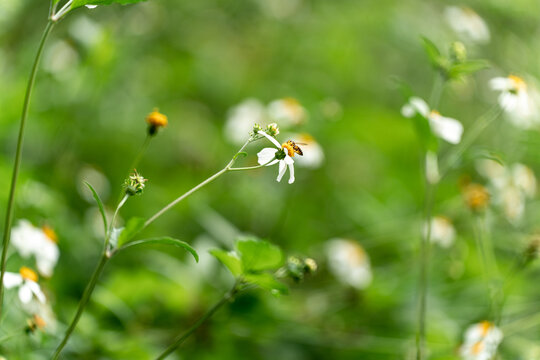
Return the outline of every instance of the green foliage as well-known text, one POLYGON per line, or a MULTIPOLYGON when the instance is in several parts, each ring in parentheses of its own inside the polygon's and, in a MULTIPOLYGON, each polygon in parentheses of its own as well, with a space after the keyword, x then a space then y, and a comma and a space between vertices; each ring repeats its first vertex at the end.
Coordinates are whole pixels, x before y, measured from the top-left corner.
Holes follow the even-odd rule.
POLYGON ((133 217, 127 221, 126 225, 121 231, 118 237, 117 247, 121 247, 125 244, 132 240, 135 235, 144 227, 145 222, 144 218, 137 217, 133 217))
POLYGON ((489 68, 489 63, 485 60, 469 60, 462 63, 454 64, 449 68, 447 75, 450 79, 459 79, 465 76, 470 75, 481 70, 489 68))
POLYGON ((106 215, 103 203, 95 189, 93 188, 91 184, 85 181, 85 185, 89 188, 92 193, 93 197, 95 200, 98 206, 100 213, 101 214, 104 227, 104 233, 106 234, 108 230, 108 227, 106 215))
POLYGON ((215 257, 224 265, 225 265, 234 276, 237 277, 242 274, 242 264, 240 259, 235 252, 229 252, 219 249, 213 249, 209 252, 215 257))
POLYGON ((168 245, 182 248, 189 252, 194 258, 197 263, 199 260, 199 256, 195 249, 185 242, 171 237, 158 237, 157 238, 153 238, 131 241, 126 243, 117 249, 117 252, 134 246, 145 245, 152 245, 156 244, 161 245, 168 245))
POLYGON ((146 0, 74 0, 71 7, 73 9, 83 6, 88 5, 109 5, 115 3, 121 4, 124 5, 136 3, 141 2, 146 0))

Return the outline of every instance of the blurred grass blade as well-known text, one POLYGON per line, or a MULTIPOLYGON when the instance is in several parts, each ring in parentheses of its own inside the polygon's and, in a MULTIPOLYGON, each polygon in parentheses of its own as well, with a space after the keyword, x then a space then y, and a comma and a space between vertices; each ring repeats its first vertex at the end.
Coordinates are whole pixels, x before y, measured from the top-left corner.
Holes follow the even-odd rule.
POLYGON ((158 237, 156 238, 152 238, 133 241, 127 243, 119 247, 117 251, 123 250, 130 247, 141 245, 150 245, 155 244, 168 245, 182 248, 190 253, 194 258, 197 263, 199 260, 199 256, 195 249, 193 248, 187 243, 183 241, 169 237, 158 237))
POLYGON ((85 181, 84 180, 85 185, 90 189, 97 204, 102 217, 103 222, 104 226, 104 233, 107 234, 108 228, 107 220, 105 211, 104 206, 98 194, 91 184, 85 181))

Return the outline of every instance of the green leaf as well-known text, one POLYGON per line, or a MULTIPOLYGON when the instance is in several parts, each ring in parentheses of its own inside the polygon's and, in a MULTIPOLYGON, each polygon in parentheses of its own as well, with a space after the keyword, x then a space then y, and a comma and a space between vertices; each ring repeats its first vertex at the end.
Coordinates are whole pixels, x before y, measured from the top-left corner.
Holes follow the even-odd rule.
POLYGON ((208 251, 225 266, 227 267, 232 274, 236 277, 242 274, 242 264, 240 258, 233 252, 228 252, 223 250, 217 249, 213 249, 208 251))
POLYGON ((424 49, 430 61, 434 67, 439 68, 440 68, 443 63, 445 62, 445 58, 441 54, 437 47, 432 41, 425 37, 422 37, 422 38, 424 49))
POLYGON ((244 272, 268 270, 275 269, 281 265, 283 256, 280 248, 266 241, 252 239, 238 240, 236 246, 240 255, 244 271, 244 272))
POLYGON ((199 256, 195 249, 190 246, 189 244, 183 241, 169 237, 158 237, 156 238, 152 238, 133 241, 126 243, 122 246, 118 248, 118 251, 123 250, 130 247, 141 245, 149 245, 156 244, 169 245, 179 247, 184 249, 190 253, 194 258, 197 263, 199 260, 199 256))
POLYGON ((488 62, 484 60, 472 60, 453 65, 449 70, 448 75, 450 78, 455 79, 459 78, 463 76, 471 74, 481 70, 489 68, 490 66, 488 62))
POLYGON ((145 223, 145 219, 137 217, 129 219, 126 225, 122 230, 118 238, 118 242, 117 246, 120 247, 128 242, 143 228, 145 223))
POLYGON ((82 6, 89 5, 109 5, 115 3, 116 3, 124 5, 145 1, 146 0, 74 0, 71 6, 71 10, 82 6))
POLYGON ((248 153, 247 155, 247 152, 238 152, 238 153, 234 155, 233 160, 235 160, 239 157, 247 157, 248 153))
POLYGON ((97 204, 102 217, 103 222, 104 226, 104 233, 107 234, 108 228, 106 214, 104 208, 104 206, 98 194, 93 187, 89 183, 85 181, 85 185, 90 189, 97 204))
POLYGON ((274 278, 274 276, 268 273, 263 273, 259 274, 248 274, 243 277, 244 281, 248 283, 254 284, 258 286, 263 289, 270 291, 273 295, 279 295, 288 293, 288 289, 286 285, 280 282, 274 278))

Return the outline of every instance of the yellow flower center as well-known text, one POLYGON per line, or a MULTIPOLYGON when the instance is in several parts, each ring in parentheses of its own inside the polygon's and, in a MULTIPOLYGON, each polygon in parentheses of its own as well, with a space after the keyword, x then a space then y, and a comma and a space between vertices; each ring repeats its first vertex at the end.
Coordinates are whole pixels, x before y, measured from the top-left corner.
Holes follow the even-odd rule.
POLYGON ((477 355, 483 350, 484 346, 484 345, 483 341, 478 341, 472 346, 471 351, 473 355, 477 355))
POLYGON ((520 77, 513 75, 508 76, 508 78, 512 81, 515 91, 519 91, 524 90, 528 87, 527 86, 524 80, 520 77))
POLYGON ((46 236, 49 240, 55 243, 58 243, 58 239, 57 235, 53 229, 47 225, 43 225, 45 226, 42 226, 42 230, 46 236))
POLYGON ((40 329, 43 329, 46 325, 46 323, 44 319, 38 315, 34 314, 32 319, 34 324, 40 329))
POLYGON ((37 282, 38 278, 38 275, 32 269, 23 266, 23 267, 20 268, 19 272, 23 279, 30 280, 36 282, 37 282))
POLYGON ((292 145, 288 143, 283 143, 282 146, 283 149, 285 149, 290 157, 294 157, 295 154, 294 149, 292 145))
POLYGON ((430 112, 430 116, 440 116, 440 112, 437 111, 437 110, 433 110, 430 112))
POLYGON ((154 109, 154 111, 149 114, 146 118, 146 122, 150 125, 156 127, 164 127, 168 124, 168 120, 167 116, 161 113, 156 109, 154 109))
POLYGON ((491 327, 491 323, 488 321, 483 321, 480 323, 481 331, 481 335, 482 337, 486 336, 488 332, 491 327))
POLYGON ((488 205, 490 196, 486 188, 479 184, 470 184, 465 187, 464 193, 465 201, 469 208, 474 211, 480 211, 485 209, 488 205))

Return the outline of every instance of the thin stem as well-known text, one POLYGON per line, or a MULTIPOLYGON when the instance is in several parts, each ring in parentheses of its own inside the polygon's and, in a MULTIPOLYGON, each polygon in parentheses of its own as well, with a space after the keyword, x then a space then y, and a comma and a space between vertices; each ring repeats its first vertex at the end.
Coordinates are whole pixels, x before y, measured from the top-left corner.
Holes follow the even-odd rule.
POLYGON ((59 20, 66 14, 71 10, 72 0, 69 0, 59 11, 50 17, 51 21, 56 22, 59 20))
POLYGON ((246 167, 233 168, 229 168, 228 171, 236 171, 251 170, 258 169, 268 164, 263 164, 261 165, 246 167))
POLYGON ((103 252, 99 262, 91 277, 89 282, 85 289, 82 297, 79 303, 77 311, 66 332, 62 341, 57 348, 52 358, 53 360, 57 360, 59 358, 60 354, 67 343, 77 324, 91 296, 91 295, 104 268, 109 259, 105 252, 103 252))
POLYGON ((440 98, 441 98, 445 83, 445 79, 444 79, 443 75, 438 72, 437 73, 434 82, 430 98, 430 106, 434 109, 435 109, 439 106, 440 98))
POLYGON ((417 360, 423 360, 425 357, 425 345, 426 323, 427 301, 428 276, 429 266, 429 249, 430 245, 432 228, 431 224, 433 201, 436 189, 435 185, 430 183, 426 176, 425 187, 424 210, 424 219, 426 230, 421 239, 420 256, 419 289, 418 319, 416 343, 417 351, 417 360))
POLYGON ((4 290, 3 282, 6 266, 7 252, 10 239, 12 222, 13 222, 14 201, 16 189, 22 154, 23 143, 25 126, 28 114, 31 97, 39 64, 46 41, 55 23, 49 20, 42 35, 34 61, 30 74, 24 100, 16 148, 16 151, 10 188, 5 218, 3 237, 3 243, 0 270, 0 316, 2 311, 3 294, 4 290))
POLYGON ((195 323, 185 332, 177 337, 172 344, 167 347, 155 360, 160 360, 164 359, 173 352, 188 338, 207 320, 214 315, 215 312, 230 300, 237 294, 239 290, 236 282, 232 289, 228 292, 215 304, 195 323))

